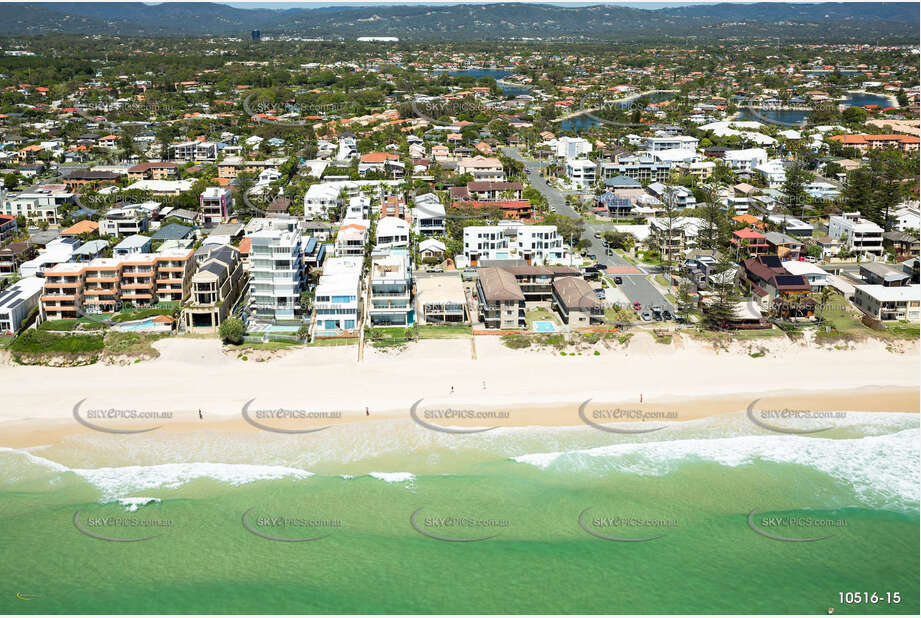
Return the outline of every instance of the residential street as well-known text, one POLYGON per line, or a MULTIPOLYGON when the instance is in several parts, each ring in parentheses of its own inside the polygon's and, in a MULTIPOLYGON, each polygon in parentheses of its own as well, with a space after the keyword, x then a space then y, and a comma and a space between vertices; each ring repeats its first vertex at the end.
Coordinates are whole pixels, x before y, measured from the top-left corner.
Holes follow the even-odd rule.
MULTIPOLYGON (((606 229, 604 225, 585 223, 586 232, 585 237, 592 245, 588 252, 595 255, 598 262, 606 266, 638 268, 643 274, 618 274, 624 282, 619 287, 622 293, 632 302, 639 302, 645 308, 658 304, 675 314, 674 306, 667 301, 655 286, 647 280, 648 273, 655 271, 647 267, 633 265, 617 254, 610 256, 605 255, 605 249, 601 244, 601 240, 594 238, 594 233, 606 229)), ((542 162, 524 159, 515 148, 507 147, 502 149, 505 155, 524 164, 531 185, 545 196, 552 211, 578 219, 580 215, 573 208, 567 205, 564 193, 550 185, 541 173, 542 162)))

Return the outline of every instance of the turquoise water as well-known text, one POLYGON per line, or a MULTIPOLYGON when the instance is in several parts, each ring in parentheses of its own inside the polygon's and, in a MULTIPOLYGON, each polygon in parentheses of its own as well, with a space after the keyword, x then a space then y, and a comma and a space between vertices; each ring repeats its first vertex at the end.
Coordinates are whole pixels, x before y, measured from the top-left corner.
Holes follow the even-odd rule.
POLYGON ((51 446, 25 450, 0 449, 0 510, 5 576, 0 584, 0 611, 22 613, 794 613, 919 613, 918 419, 916 415, 865 414, 820 438, 765 433, 740 414, 680 423, 651 434, 617 435, 589 428, 502 428, 482 434, 454 435, 427 430, 404 420, 382 420, 299 436, 216 432, 123 436, 81 434, 51 446), (849 606, 838 602, 841 591, 900 592, 900 605, 849 606), (747 517, 753 510, 756 529, 789 538, 828 537, 814 542, 780 542, 752 530, 747 517), (81 532, 73 522, 92 533, 117 538, 156 537, 134 542, 103 541, 81 532), (105 517, 158 526, 114 526, 105 517), (273 541, 257 533, 288 539, 323 537, 309 542, 273 541), (656 538, 648 541, 610 541, 592 533, 621 538, 656 538), (15 593, 35 594, 33 602, 18 600, 15 593))
POLYGON ((158 325, 152 318, 148 318, 141 321, 132 323, 122 324, 118 326, 118 330, 125 331, 136 331, 148 329, 158 326, 158 325))

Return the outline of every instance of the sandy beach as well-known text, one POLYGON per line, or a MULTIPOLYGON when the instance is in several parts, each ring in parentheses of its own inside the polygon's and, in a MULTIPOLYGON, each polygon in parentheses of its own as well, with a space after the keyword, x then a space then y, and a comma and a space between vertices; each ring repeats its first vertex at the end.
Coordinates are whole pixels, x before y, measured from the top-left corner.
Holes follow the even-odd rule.
POLYGON ((823 410, 919 412, 918 344, 908 343, 902 352, 892 352, 880 341, 866 341, 846 350, 813 347, 778 338, 717 351, 707 343, 683 337, 671 347, 658 344, 640 333, 628 347, 615 346, 564 357, 556 351, 510 350, 496 337, 421 341, 398 352, 366 349, 364 361, 358 363, 356 346, 292 349, 266 361, 242 360, 240 352, 226 353, 216 340, 175 338, 157 342, 160 358, 125 366, 92 365, 71 368, 1 365, 0 376, 8 392, 0 417, 0 446, 19 447, 53 443, 68 435, 94 431, 74 421, 75 404, 82 419, 93 410, 133 410, 158 413, 169 418, 96 422, 110 428, 152 428, 172 432, 210 430, 249 432, 260 430, 242 418, 241 410, 248 401, 251 420, 275 428, 302 429, 388 418, 410 418, 410 408, 417 402, 417 417, 445 426, 579 426, 579 405, 614 406, 655 414, 670 412, 669 420, 690 420, 716 414, 741 411, 759 397, 758 407, 823 410), (472 411, 469 418, 436 419, 431 411, 472 411), (264 410, 300 412, 298 420, 264 417, 264 410), (752 358, 752 344, 766 355, 752 358))

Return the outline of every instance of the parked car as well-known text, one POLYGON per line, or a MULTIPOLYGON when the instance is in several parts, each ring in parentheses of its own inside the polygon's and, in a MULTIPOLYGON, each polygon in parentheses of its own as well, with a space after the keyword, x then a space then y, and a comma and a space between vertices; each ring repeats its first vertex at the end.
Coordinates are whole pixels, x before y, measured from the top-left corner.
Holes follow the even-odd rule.
POLYGON ((666 310, 662 313, 663 317, 666 321, 670 321, 673 320, 673 315, 667 310, 666 310))
POLYGON ((600 232, 595 232, 593 235, 594 238, 596 239, 600 239, 601 237, 601 236, 600 232))
POLYGON ((652 317, 651 313, 647 310, 642 312, 641 315, 642 320, 647 321, 651 321, 652 317))
POLYGON ((641 311, 642 307, 641 303, 637 301, 636 300, 633 304, 633 306, 634 310, 639 311, 641 311))
POLYGON ((618 277, 614 277, 614 282, 619 285, 621 285, 623 282, 622 277, 616 276, 618 277))

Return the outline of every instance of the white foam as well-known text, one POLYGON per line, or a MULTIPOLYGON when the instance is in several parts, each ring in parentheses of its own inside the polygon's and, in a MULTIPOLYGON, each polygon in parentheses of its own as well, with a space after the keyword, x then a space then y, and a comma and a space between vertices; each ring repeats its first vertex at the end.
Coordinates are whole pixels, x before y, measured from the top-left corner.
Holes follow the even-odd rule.
POLYGON ((162 501, 158 498, 150 497, 129 497, 127 498, 121 498, 117 501, 123 506, 125 506, 128 512, 135 512, 142 506, 154 503, 159 503, 162 501))
POLYGON ((102 491, 102 501, 115 500, 137 492, 163 488, 176 488, 196 479, 208 478, 234 486, 258 481, 291 478, 301 479, 310 477, 314 474, 302 469, 280 466, 202 462, 174 463, 145 466, 128 466, 92 468, 71 468, 45 458, 21 450, 2 448, 3 451, 19 454, 33 463, 57 472, 73 472, 102 491))
POLYGON ((416 478, 415 475, 409 472, 372 472, 368 475, 376 479, 384 481, 388 483, 395 483, 412 481, 416 478))
POLYGON ((850 439, 835 439, 795 436, 744 436, 725 438, 677 440, 658 442, 618 444, 583 450, 529 454, 511 458, 517 462, 545 469, 615 471, 648 476, 665 476, 683 464, 696 461, 714 462, 727 467, 736 467, 761 461, 795 464, 810 467, 851 485, 858 499, 870 506, 885 508, 895 506, 917 510, 919 499, 919 429, 913 428, 891 434, 850 439))

